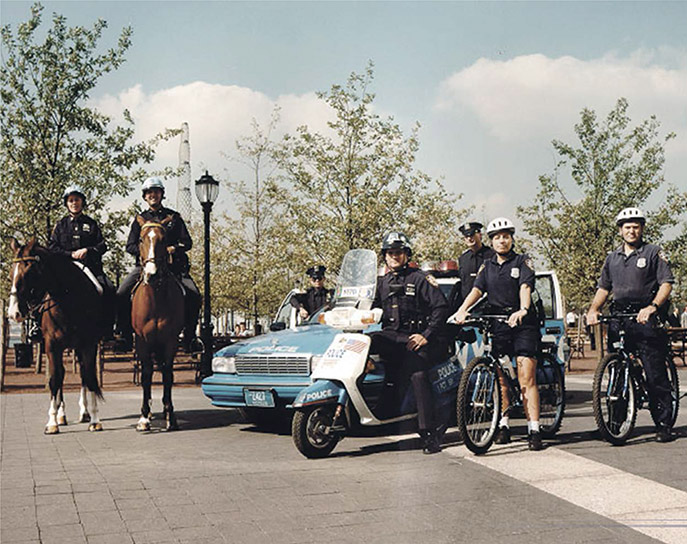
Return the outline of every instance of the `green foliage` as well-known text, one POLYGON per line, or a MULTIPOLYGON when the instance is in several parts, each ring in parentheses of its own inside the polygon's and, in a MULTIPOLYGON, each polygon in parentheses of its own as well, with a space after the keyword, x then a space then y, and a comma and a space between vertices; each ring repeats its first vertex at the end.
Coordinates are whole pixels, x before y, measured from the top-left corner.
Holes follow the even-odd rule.
MULTIPOLYGON (((675 137, 672 133, 662 137, 659 133, 660 122, 653 116, 633 128, 628 113, 628 102, 621 97, 604 121, 599 121, 594 110, 583 109, 579 123, 575 125, 578 148, 555 139, 552 143, 559 159, 554 172, 539 177, 539 190, 532 205, 518 207, 518 213, 546 265, 557 271, 569 306, 580 309, 587 307, 593 296, 600 271, 607 253, 619 245, 618 229, 615 225, 615 217, 622 208, 633 206, 646 208, 649 198, 666 185, 663 173, 665 143, 675 137)), ((665 197, 655 209, 647 213, 646 241, 661 244, 664 230, 679 224, 687 203, 687 195, 668 185, 665 197)))
MULTIPOLYGON (((163 132, 149 142, 133 143, 134 124, 129 113, 124 111, 122 124, 114 125, 111 119, 88 105, 89 96, 102 76, 120 67, 131 44, 132 29, 127 27, 122 30, 115 46, 103 51, 100 45, 107 23, 99 18, 90 28, 68 26, 65 17, 53 13, 51 28, 41 29, 43 6, 34 3, 29 20, 19 25, 15 32, 8 24, 1 31, 3 54, 0 75, 0 168, 2 172, 0 183, 0 200, 9 203, 0 219, 0 236, 16 236, 23 239, 36 235, 41 243, 46 241, 54 224, 65 212, 61 196, 66 186, 77 182, 85 189, 89 204, 87 213, 101 219, 104 207, 114 195, 126 196, 132 183, 140 180, 147 174, 137 165, 153 161, 155 143, 174 135, 176 131, 163 132)), ((108 245, 114 249, 117 240, 108 236, 108 245)))
POLYGON ((295 134, 287 135, 277 151, 276 158, 282 171, 280 199, 285 213, 285 223, 289 225, 302 255, 307 256, 310 263, 322 262, 335 271, 345 252, 352 248, 378 248, 384 233, 393 228, 404 230, 415 242, 417 259, 435 259, 456 255, 460 237, 456 230, 464 210, 455 209, 458 197, 451 196, 443 189, 442 184, 413 168, 419 145, 417 124, 407 138, 392 118, 383 119, 374 112, 373 103, 375 96, 368 89, 374 77, 371 63, 362 75, 352 73, 345 86, 333 85, 329 91, 317 95, 331 107, 334 117, 328 124, 328 134, 313 133, 307 126, 300 126, 295 134))

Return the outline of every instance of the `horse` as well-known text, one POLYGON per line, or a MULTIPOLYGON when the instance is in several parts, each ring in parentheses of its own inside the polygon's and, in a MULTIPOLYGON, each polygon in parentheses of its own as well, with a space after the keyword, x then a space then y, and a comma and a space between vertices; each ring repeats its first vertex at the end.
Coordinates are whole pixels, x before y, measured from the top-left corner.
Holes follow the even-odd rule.
POLYGON ((179 429, 172 402, 173 363, 177 348, 179 335, 184 325, 184 295, 182 286, 170 270, 168 264, 171 256, 165 242, 166 226, 171 220, 170 216, 159 222, 147 222, 142 216, 136 216, 140 227, 139 254, 142 268, 139 281, 133 292, 131 315, 136 340, 135 345, 137 354, 141 364, 141 383, 143 391, 143 400, 140 419, 136 427, 138 431, 150 431, 150 406, 152 379, 155 362, 162 373, 163 385, 163 404, 167 431, 179 429))
POLYGON ((105 331, 104 304, 100 293, 91 279, 68 257, 51 252, 37 243, 34 237, 23 247, 12 237, 10 246, 13 252, 13 260, 11 270, 11 287, 8 316, 18 322, 22 321, 33 311, 40 311, 40 323, 49 365, 49 381, 50 397, 49 418, 45 428, 45 434, 59 434, 59 426, 67 424, 63 394, 64 369, 63 352, 66 348, 73 348, 80 364, 81 384, 79 422, 90 422, 89 431, 101 431, 103 427, 98 415, 98 399, 104 399, 97 377, 96 364, 98 344, 105 331))

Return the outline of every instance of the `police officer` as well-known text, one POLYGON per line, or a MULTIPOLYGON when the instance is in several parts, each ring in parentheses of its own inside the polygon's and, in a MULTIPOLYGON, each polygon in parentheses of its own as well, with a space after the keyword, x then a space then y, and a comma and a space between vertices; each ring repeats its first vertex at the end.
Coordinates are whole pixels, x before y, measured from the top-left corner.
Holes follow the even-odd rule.
MULTIPOLYGON (((183 345, 187 352, 202 351, 203 347, 195 334, 201 303, 200 293, 189 273, 190 265, 186 252, 192 248, 192 241, 184 220, 176 211, 162 206, 165 191, 163 181, 157 177, 148 177, 142 185, 142 196, 149 208, 140 214, 146 221, 159 223, 168 217, 173 218, 166 226, 166 236, 167 250, 173 260, 169 268, 181 282, 185 291, 185 321, 183 345)), ((139 251, 140 225, 134 217, 126 245, 126 251, 136 257, 136 264, 121 284, 117 292, 118 306, 118 325, 124 341, 124 349, 130 349, 132 344, 131 307, 131 292, 140 277, 141 269, 139 251)))
POLYGON ((463 235, 467 248, 458 259, 459 265, 458 275, 459 273, 460 283, 455 286, 449 297, 452 311, 456 311, 465 298, 471 291, 478 271, 484 261, 494 255, 493 249, 483 244, 481 231, 483 227, 481 223, 474 221, 464 223, 458 229, 463 235))
POLYGON ((418 426, 424 453, 436 453, 440 451, 440 434, 437 428, 439 423, 434 411, 434 403, 427 373, 431 366, 447 353, 448 342, 443 333, 443 329, 448 313, 448 304, 437 283, 432 277, 417 269, 408 266, 412 250, 408 238, 401 232, 390 232, 385 236, 382 246, 382 254, 389 272, 378 279, 376 296, 373 306, 383 308, 382 330, 372 333, 371 352, 380 354, 396 381, 397 392, 405 391, 408 380, 412 385, 418 409, 418 426))
POLYGON ((310 277, 311 283, 311 287, 307 289, 305 293, 294 295, 290 301, 291 305, 298 309, 301 318, 306 319, 315 312, 331 300, 333 294, 333 290, 329 290, 324 287, 326 267, 323 265, 316 265, 307 269, 306 274, 310 277))
POLYGON ((114 319, 115 307, 115 289, 113 284, 103 271, 102 256, 107 250, 107 246, 98 223, 94 219, 83 213, 87 201, 84 191, 77 185, 71 185, 64 191, 63 201, 69 213, 57 223, 50 237, 48 246, 51 251, 68 257, 84 265, 93 275, 97 279, 103 290, 103 310, 105 337, 111 337, 114 319))
MULTIPOLYGON (((529 450, 542 450, 539 417, 539 394, 536 383, 536 359, 540 338, 539 324, 533 307, 531 294, 534 288, 535 276, 528 255, 516 253, 513 249, 515 228, 510 219, 499 217, 490 222, 487 229, 495 254, 484 261, 477 275, 473 287, 452 319, 459 324, 465 322, 470 307, 486 292, 488 302, 496 312, 509 315, 507 322, 494 322, 493 353, 515 356, 517 363, 517 374, 523 396, 523 402, 528 424, 528 434, 529 450)), ((510 442, 508 390, 502 377, 503 410, 496 441, 502 444, 510 442)))
MULTIPOLYGON (((669 344, 666 331, 658 327, 661 313, 666 308, 674 279, 668 263, 658 246, 643 242, 643 232, 646 220, 641 210, 637 208, 625 208, 615 218, 623 243, 619 248, 608 254, 602 269, 597 291, 587 313, 587 321, 591 326, 597 323, 601 308, 612 291, 614 310, 621 312, 638 312, 636 319, 626 319, 623 324, 627 333, 625 337, 629 348, 637 350, 645 371, 650 402, 650 410, 657 427, 656 438, 657 442, 669 442, 674 438, 671 426, 672 397, 665 364, 669 344)), ((619 323, 612 323, 609 327, 609 352, 618 335, 619 323)))

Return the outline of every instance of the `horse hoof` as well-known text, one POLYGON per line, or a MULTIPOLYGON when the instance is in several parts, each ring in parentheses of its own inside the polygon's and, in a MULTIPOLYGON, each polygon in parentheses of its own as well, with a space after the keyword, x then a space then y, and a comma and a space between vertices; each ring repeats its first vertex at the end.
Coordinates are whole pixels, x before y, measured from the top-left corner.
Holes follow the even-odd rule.
POLYGON ((88 423, 91 421, 91 417, 90 414, 86 413, 83 413, 80 418, 79 423, 88 423))
POLYGON ((66 416, 60 416, 62 417, 58 417, 57 420, 58 425, 68 425, 66 416))
POLYGON ((166 431, 174 431, 179 430, 179 426, 178 423, 174 422, 172 423, 168 423, 166 427, 166 431))
POLYGON ((102 431, 103 429, 103 427, 101 423, 99 422, 97 423, 93 423, 89 425, 89 431, 94 432, 102 431))
POLYGON ((50 435, 53 434, 58 434, 59 432, 59 426, 57 425, 47 425, 45 429, 44 434, 50 435))
POLYGON ((151 428, 149 423, 145 423, 139 422, 136 427, 136 430, 142 432, 146 431, 150 431, 150 427, 151 428))

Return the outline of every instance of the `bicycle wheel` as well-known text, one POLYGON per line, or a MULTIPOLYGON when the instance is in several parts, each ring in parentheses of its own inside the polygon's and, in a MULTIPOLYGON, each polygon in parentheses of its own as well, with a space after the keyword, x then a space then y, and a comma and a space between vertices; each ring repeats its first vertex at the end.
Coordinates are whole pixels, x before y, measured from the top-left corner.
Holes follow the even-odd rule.
POLYGON ((543 437, 548 438, 552 437, 557 433, 561 426, 564 415, 565 407, 565 387, 564 376, 560 365, 553 357, 545 355, 540 361, 537 367, 537 386, 539 391, 540 401, 540 431, 543 437))
POLYGON ((598 365, 595 372, 592 396, 594 417, 602 437, 614 445, 623 445, 626 441, 634 428, 637 412, 635 389, 635 385, 631 376, 628 362, 620 358, 618 354, 608 354, 598 365))
POLYGON ((493 442, 501 412, 501 397, 498 377, 488 358, 484 357, 479 357, 472 360, 467 366, 461 377, 457 398, 457 425, 462 438, 467 448, 475 454, 481 454, 486 452, 493 442))
POLYGON ((672 357, 669 354, 666 359, 666 363, 668 379, 671 387, 672 403, 672 407, 670 425, 672 428, 675 424, 679 410, 680 390, 678 373, 672 357))

